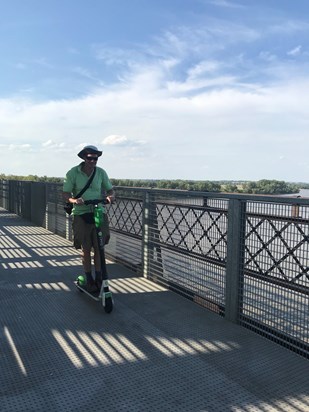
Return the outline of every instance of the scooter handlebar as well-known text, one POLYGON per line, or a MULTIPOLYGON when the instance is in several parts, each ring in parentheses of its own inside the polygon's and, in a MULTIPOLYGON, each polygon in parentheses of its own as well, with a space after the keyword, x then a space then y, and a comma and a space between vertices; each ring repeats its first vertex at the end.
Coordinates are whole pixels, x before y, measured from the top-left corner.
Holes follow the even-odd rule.
POLYGON ((110 202, 105 198, 103 199, 96 199, 86 200, 84 201, 84 205, 98 205, 100 203, 105 204, 109 204, 110 202))

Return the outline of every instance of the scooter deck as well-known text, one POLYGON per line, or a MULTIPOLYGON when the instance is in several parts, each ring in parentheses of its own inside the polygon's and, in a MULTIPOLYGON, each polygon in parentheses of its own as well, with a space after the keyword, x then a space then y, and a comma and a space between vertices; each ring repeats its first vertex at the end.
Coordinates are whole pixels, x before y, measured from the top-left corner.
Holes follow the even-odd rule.
POLYGON ((105 284, 105 288, 103 284, 102 283, 101 290, 93 293, 88 292, 86 289, 79 285, 77 281, 74 282, 78 290, 86 294, 94 300, 99 302, 101 301, 106 313, 111 313, 113 309, 113 302, 112 293, 108 290, 104 291, 104 289, 108 289, 108 288, 105 284))
POLYGON ((77 288, 82 292, 86 294, 96 301, 100 301, 102 297, 101 296, 101 290, 96 291, 92 293, 88 291, 84 288, 78 284, 78 282, 74 281, 76 282, 74 282, 77 288))

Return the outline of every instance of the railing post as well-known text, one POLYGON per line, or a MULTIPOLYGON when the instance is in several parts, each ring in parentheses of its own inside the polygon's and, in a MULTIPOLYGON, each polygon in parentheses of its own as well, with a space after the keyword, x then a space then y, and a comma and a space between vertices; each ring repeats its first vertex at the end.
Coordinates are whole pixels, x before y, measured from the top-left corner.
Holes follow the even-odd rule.
POLYGON ((14 200, 15 182, 13 180, 9 180, 8 183, 8 190, 9 188, 8 197, 8 211, 10 212, 14 212, 14 200))
POLYGON ((47 187, 45 183, 41 182, 31 182, 31 198, 29 207, 31 211, 30 218, 31 221, 41 227, 46 227, 46 195, 47 187))
POLYGON ((229 199, 228 216, 227 250, 226 284, 225 293, 225 318, 230 321, 237 323, 239 319, 239 315, 242 306, 243 286, 244 247, 245 237, 245 217, 246 203, 238 199, 229 199))
POLYGON ((150 195, 149 191, 145 191, 143 194, 143 201, 142 208, 143 206, 142 217, 142 271, 143 277, 147 277, 149 268, 149 236, 150 232, 149 228, 150 218, 150 195))

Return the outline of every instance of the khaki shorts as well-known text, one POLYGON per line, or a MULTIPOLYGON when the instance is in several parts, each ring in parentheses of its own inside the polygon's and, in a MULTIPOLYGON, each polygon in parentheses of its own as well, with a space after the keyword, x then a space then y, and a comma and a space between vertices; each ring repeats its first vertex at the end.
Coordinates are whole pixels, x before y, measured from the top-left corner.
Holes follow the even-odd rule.
MULTIPOLYGON (((73 234, 73 246, 77 249, 83 249, 90 250, 98 247, 96 229, 94 223, 86 223, 82 217, 78 215, 74 215, 72 224, 73 234)), ((103 234, 104 244, 108 244, 110 237, 109 223, 108 218, 106 212, 103 216, 103 222, 101 228, 103 234)))

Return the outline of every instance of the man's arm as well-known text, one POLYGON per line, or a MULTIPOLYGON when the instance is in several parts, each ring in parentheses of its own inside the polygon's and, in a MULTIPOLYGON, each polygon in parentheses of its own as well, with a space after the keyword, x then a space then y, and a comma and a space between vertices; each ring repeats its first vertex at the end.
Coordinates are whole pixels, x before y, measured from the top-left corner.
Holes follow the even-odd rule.
POLYGON ((75 185, 75 177, 74 173, 76 173, 76 168, 74 168, 67 172, 67 173, 64 180, 62 196, 65 203, 79 204, 83 204, 83 202, 84 202, 82 198, 75 199, 73 196, 73 188, 75 185))
POLYGON ((63 198, 65 203, 79 204, 83 204, 84 202, 85 201, 81 198, 76 199, 72 197, 72 193, 67 192, 63 192, 63 198))
POLYGON ((107 191, 106 194, 107 196, 106 197, 109 203, 113 203, 113 202, 115 199, 115 193, 113 189, 111 189, 107 191))
POLYGON ((70 197, 71 199, 72 194, 68 192, 63 192, 62 194, 64 202, 67 203, 71 202, 70 201, 70 197))
POLYGON ((73 183, 72 170, 71 168, 70 172, 69 170, 66 175, 64 180, 62 196, 65 203, 75 203, 75 202, 72 196, 73 196, 72 189, 74 185, 73 183))

